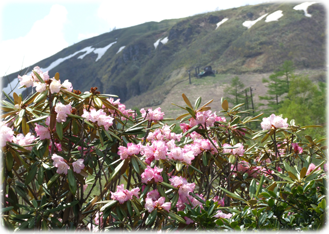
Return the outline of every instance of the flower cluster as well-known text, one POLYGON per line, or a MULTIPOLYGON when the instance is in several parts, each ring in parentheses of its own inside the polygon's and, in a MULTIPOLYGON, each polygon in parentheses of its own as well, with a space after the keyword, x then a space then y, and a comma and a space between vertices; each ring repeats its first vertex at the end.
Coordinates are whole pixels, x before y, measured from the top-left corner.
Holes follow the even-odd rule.
POLYGON ((229 153, 233 155, 243 156, 245 149, 244 151, 244 146, 240 143, 237 144, 232 147, 230 144, 224 143, 223 146, 223 153, 229 153), (232 148, 234 149, 231 149, 232 148))
POLYGON ((147 183, 152 181, 153 182, 157 183, 158 182, 163 182, 163 176, 162 178, 161 173, 163 169, 156 166, 153 168, 152 168, 149 166, 147 166, 147 167, 141 175, 142 181, 142 183, 148 184, 147 183))
POLYGON ((151 212, 155 209, 165 209, 168 213, 171 207, 171 202, 165 202, 165 197, 160 197, 159 193, 157 190, 153 190, 153 191, 147 193, 147 197, 145 200, 145 208, 149 211, 147 212, 151 212))
POLYGON ((141 145, 139 144, 137 145, 133 143, 129 143, 128 142, 127 147, 121 146, 118 147, 118 155, 120 155, 120 159, 123 159, 121 160, 128 158, 130 156, 139 154, 141 149, 141 145))
POLYGON ((158 121, 163 120, 164 113, 162 111, 161 113, 161 108, 159 107, 157 108, 153 111, 151 108, 146 111, 143 107, 140 111, 142 115, 142 117, 150 121, 158 121))
POLYGON ((32 150, 32 146, 24 147, 26 146, 32 144, 35 140, 36 139, 34 135, 33 136, 30 132, 28 133, 24 136, 25 135, 21 133, 16 135, 16 137, 13 137, 12 141, 17 144, 26 148, 28 150, 32 150))
POLYGON ((49 139, 50 139, 51 135, 50 137, 50 132, 48 128, 38 124, 36 124, 35 130, 38 137, 39 135, 40 140, 49 139))
POLYGON ((65 122, 68 115, 71 114, 72 109, 71 104, 65 105, 61 103, 57 103, 55 107, 55 112, 57 113, 56 117, 56 121, 59 122, 65 122))
POLYGON ((87 119, 89 121, 95 123, 97 122, 98 127, 99 126, 103 126, 107 131, 113 124, 113 120, 115 119, 105 113, 102 109, 98 110, 94 109, 90 110, 90 112, 84 109, 82 117, 87 119))
MULTIPOLYGON (((57 169, 56 173, 61 174, 67 174, 67 172, 70 168, 70 166, 69 166, 64 158, 56 154, 53 154, 51 158, 52 158, 53 162, 53 165, 58 168, 57 169)), ((82 159, 78 159, 78 160, 72 163, 73 171, 77 173, 80 173, 83 168, 84 170, 85 165, 84 164, 84 160, 82 159)))
POLYGON ((284 119, 281 117, 273 114, 269 116, 271 117, 265 118, 264 117, 261 123, 261 126, 263 130, 270 130, 273 126, 275 129, 282 128, 287 128, 289 126, 287 122, 287 118, 284 119))
POLYGON ((12 142, 14 137, 14 131, 10 128, 5 123, 1 121, 0 124, 0 146, 1 148, 6 145, 7 142, 12 142))
POLYGON ((122 204, 127 201, 132 199, 133 195, 134 196, 138 198, 139 198, 139 194, 140 188, 135 188, 130 191, 126 189, 124 189, 124 184, 122 184, 117 186, 117 191, 115 192, 111 192, 111 198, 115 200, 119 201, 120 204, 122 204))
POLYGON ((18 78, 21 86, 30 87, 32 86, 35 87, 37 92, 42 92, 48 89, 49 89, 51 93, 59 93, 61 89, 65 89, 67 91, 72 92, 73 88, 72 83, 67 80, 65 80, 62 85, 60 81, 61 80, 57 80, 54 78, 50 78, 48 74, 48 71, 44 72, 39 68, 41 67, 36 66, 30 74, 24 75, 22 76, 18 75, 18 78), (39 76, 44 82, 40 82, 40 81, 37 76, 37 75, 34 74, 34 72, 38 74, 39 76))

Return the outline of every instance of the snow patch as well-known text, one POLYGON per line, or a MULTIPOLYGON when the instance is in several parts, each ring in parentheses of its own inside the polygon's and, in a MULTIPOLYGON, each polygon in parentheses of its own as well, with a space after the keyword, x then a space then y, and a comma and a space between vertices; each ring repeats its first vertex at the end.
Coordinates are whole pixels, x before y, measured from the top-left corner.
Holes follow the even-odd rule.
POLYGON ((162 39, 161 42, 162 44, 166 44, 168 41, 168 37, 166 37, 162 39))
POLYGON ((86 53, 79 56, 78 59, 83 59, 84 57, 92 52, 93 52, 94 48, 93 48, 90 46, 85 48, 84 47, 83 52, 86 51, 86 53))
POLYGON ((156 49, 161 39, 161 38, 157 40, 154 44, 155 49, 156 49))
POLYGON ((241 24, 249 29, 255 24, 269 14, 264 14, 266 15, 263 15, 257 19, 253 21, 246 21, 242 23, 244 24, 241 24))
POLYGON ((276 11, 273 13, 267 16, 265 22, 278 21, 278 19, 282 17, 283 16, 282 11, 283 10, 279 10, 277 11, 276 11))
POLYGON ((303 10, 306 17, 312 17, 312 15, 311 15, 307 12, 307 8, 312 5, 316 3, 317 2, 306 2, 302 3, 298 5, 297 5, 292 9, 297 10, 303 10))
POLYGON ((120 47, 116 54, 120 53, 125 47, 126 46, 121 46, 123 47, 120 47))
POLYGON ((221 25, 229 19, 227 18, 225 18, 223 19, 219 22, 215 25, 217 25, 216 29, 221 25))
POLYGON ((96 54, 98 54, 98 56, 95 61, 96 62, 100 59, 111 46, 117 42, 115 41, 103 48, 99 48, 94 50, 93 52, 96 54))

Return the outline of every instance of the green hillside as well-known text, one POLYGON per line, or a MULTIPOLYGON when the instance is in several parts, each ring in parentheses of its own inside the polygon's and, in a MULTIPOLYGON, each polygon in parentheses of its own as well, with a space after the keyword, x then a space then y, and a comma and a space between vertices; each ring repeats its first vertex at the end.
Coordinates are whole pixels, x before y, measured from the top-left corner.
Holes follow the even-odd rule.
MULTIPOLYGON (((73 83, 73 87, 82 91, 88 90, 93 86, 97 86, 102 93, 109 93, 118 95, 122 102, 133 101, 138 96, 159 90, 165 95, 180 79, 187 79, 189 70, 193 77, 196 68, 202 68, 209 65, 219 74, 247 74, 252 73, 259 74, 272 72, 286 60, 292 60, 297 69, 320 70, 325 69, 326 39, 326 15, 324 6, 320 4, 315 4, 308 7, 308 12, 313 17, 306 17, 303 11, 292 10, 297 3, 289 4, 262 4, 206 13, 180 19, 162 21, 158 23, 150 22, 127 28, 115 30, 77 43, 30 67, 28 72, 36 65, 42 68, 48 67, 52 62, 71 55, 89 46, 93 48, 103 48, 116 41, 97 62, 97 54, 89 53, 82 59, 77 58, 85 53, 83 51, 61 63, 49 71, 50 77, 59 72, 62 80, 68 79, 73 83), (265 22, 265 18, 259 21, 249 29, 241 24, 246 21, 253 21, 265 14, 270 14, 280 9, 284 15, 276 21, 265 22), (155 48, 154 43, 167 37, 167 43, 161 43, 155 48), (229 19, 217 28, 216 24, 227 17, 229 19), (117 53, 119 48, 125 46, 121 52, 117 53), (171 84, 164 88, 162 84, 171 84)), ((15 73, 3 78, 4 87, 19 74, 15 73)), ((160 95, 158 99, 154 104, 160 104, 163 99, 160 95)), ((23 69, 20 73, 24 73, 27 69, 23 69)))

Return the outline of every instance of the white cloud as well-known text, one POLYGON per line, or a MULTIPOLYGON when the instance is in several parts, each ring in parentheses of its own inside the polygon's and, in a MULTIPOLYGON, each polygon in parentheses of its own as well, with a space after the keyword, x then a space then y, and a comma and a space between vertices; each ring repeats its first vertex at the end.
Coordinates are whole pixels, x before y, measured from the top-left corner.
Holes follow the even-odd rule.
POLYGON ((88 34, 83 33, 79 33, 78 36, 78 40, 79 42, 86 39, 94 37, 99 35, 100 34, 94 33, 86 33, 88 34))
POLYGON ((158 22, 165 19, 170 19, 186 17, 201 13, 223 9, 231 8, 248 4, 255 4, 263 2, 265 0, 243 0, 225 1, 203 0, 200 4, 200 1, 186 1, 168 0, 161 2, 157 2, 150 0, 140 0, 138 1, 134 0, 132 1, 102 1, 97 13, 99 17, 107 22, 111 28, 115 27, 118 28, 122 28, 140 24, 145 22, 154 21, 158 22))
POLYGON ((68 45, 64 37, 63 28, 67 20, 67 15, 68 13, 65 7, 57 4, 52 6, 48 15, 34 23, 30 31, 25 36, 0 42, 0 49, 1 53, 0 58, 0 76, 18 71, 22 68, 32 65, 37 62, 50 56, 67 47, 68 45))

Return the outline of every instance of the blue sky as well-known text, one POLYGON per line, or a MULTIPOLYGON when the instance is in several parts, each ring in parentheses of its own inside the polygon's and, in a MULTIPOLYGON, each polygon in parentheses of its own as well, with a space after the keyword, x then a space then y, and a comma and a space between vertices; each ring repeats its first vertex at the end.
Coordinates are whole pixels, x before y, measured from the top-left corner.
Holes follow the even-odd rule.
POLYGON ((67 47, 84 39, 104 33, 108 32, 114 28, 123 28, 143 23, 149 21, 160 21, 165 19, 180 18, 206 12, 242 6, 249 4, 250 5, 272 1, 270 0, 233 0, 229 1, 217 0, 167 0, 163 1, 153 0, 95 0, 91 1, 85 0, 59 0, 55 1, 51 0, 35 1, 2 0, 0 3, 1 18, 0 19, 0 76, 17 71, 22 67, 26 67, 52 55, 67 47))

